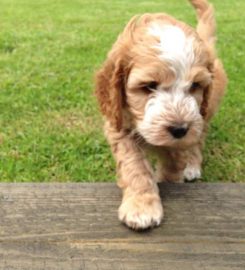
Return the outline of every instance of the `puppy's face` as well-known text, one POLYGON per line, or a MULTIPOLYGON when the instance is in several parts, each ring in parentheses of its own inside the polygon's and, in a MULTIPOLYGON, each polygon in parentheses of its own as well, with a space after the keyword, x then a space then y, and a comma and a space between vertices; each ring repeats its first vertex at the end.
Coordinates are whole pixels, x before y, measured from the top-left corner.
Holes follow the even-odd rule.
POLYGON ((211 75, 208 69, 209 64, 207 51, 204 45, 193 30, 177 25, 153 21, 140 32, 141 40, 135 43, 131 50, 132 57, 130 70, 126 84, 125 90, 128 109, 133 117, 133 121, 137 132, 150 144, 155 145, 173 147, 184 147, 197 142, 200 138, 203 128, 202 105, 204 101, 205 92, 211 83, 211 75))
POLYGON ((97 88, 96 93, 99 100, 102 112, 117 130, 124 128, 135 130, 150 144, 159 146, 176 147, 185 147, 198 142, 202 133, 204 122, 203 117, 207 106, 208 92, 212 82, 211 70, 213 61, 206 45, 192 28, 181 22, 177 21, 173 18, 163 14, 146 14, 138 18, 134 18, 129 22, 124 31, 119 37, 108 56, 107 60, 97 76, 97 88), (129 112, 130 120, 124 118, 124 111, 129 112))

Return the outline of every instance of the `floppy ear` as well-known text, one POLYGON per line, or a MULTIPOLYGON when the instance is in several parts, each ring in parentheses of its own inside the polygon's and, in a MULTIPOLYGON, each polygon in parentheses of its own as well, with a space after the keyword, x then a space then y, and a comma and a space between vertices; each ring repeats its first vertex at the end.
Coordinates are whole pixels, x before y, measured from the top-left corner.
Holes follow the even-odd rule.
POLYGON ((119 56, 112 52, 108 57, 102 68, 99 70, 96 76, 96 89, 95 93, 97 97, 100 107, 102 114, 104 114, 109 121, 112 126, 119 130, 122 128, 123 115, 122 114, 123 107, 125 103, 125 95, 124 82, 125 76, 122 61, 119 56))
POLYGON ((97 97, 100 107, 101 111, 106 117, 109 121, 111 125, 119 131, 122 127, 123 123, 123 109, 126 105, 126 101, 125 86, 130 69, 131 61, 130 52, 130 46, 133 42, 134 38, 132 34, 136 26, 137 26, 138 16, 134 16, 128 23, 125 28, 123 32, 119 36, 117 40, 114 44, 103 66, 96 75, 96 88, 95 93, 97 97))
POLYGON ((215 113, 218 108, 218 107, 225 92, 225 89, 227 85, 227 77, 224 69, 222 64, 220 60, 216 58, 213 63, 211 71, 212 73, 212 82, 210 86, 204 91, 203 101, 201 107, 201 113, 206 120, 208 121, 215 113))

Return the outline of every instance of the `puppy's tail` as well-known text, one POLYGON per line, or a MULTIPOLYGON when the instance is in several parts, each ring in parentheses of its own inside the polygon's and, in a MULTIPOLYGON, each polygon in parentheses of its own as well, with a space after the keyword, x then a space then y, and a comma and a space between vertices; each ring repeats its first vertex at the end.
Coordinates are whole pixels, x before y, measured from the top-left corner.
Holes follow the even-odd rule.
POLYGON ((216 39, 215 35, 216 31, 216 23, 214 14, 214 10, 213 5, 209 4, 207 0, 189 0, 195 9, 196 9, 198 21, 197 28, 197 32, 201 38, 205 41, 210 48, 210 49, 214 50, 215 43, 216 39))

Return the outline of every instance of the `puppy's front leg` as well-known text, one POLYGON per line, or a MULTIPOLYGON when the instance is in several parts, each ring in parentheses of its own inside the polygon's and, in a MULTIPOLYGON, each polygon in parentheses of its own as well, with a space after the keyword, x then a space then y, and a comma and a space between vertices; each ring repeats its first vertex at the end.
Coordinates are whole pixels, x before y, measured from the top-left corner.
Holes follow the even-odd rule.
POLYGON ((157 185, 153 179, 153 174, 151 168, 142 151, 137 145, 132 135, 123 130, 119 132, 107 125, 106 130, 106 135, 110 144, 117 163, 118 185, 123 191, 123 199, 118 212, 119 219, 128 226, 134 229, 144 229, 159 225, 163 216, 163 210, 157 185))

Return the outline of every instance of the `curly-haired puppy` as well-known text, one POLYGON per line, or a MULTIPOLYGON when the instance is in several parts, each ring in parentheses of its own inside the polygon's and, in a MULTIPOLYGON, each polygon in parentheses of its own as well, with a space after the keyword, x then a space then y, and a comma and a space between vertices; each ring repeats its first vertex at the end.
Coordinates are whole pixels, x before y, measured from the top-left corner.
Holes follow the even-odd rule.
POLYGON ((103 66, 96 75, 96 95, 106 120, 105 127, 105 132, 115 158, 117 166, 118 183, 123 191, 123 199, 119 211, 119 219, 131 228, 142 229, 159 225, 163 217, 163 210, 158 190, 157 181, 167 180, 177 182, 201 177, 202 148, 208 123, 215 112, 223 95, 227 80, 223 67, 215 52, 215 23, 213 7, 205 0, 189 0, 197 12, 198 24, 196 29, 165 14, 161 13, 136 16, 131 19, 113 46, 103 66), (155 152, 157 157, 156 174, 146 157, 147 149, 155 152))

